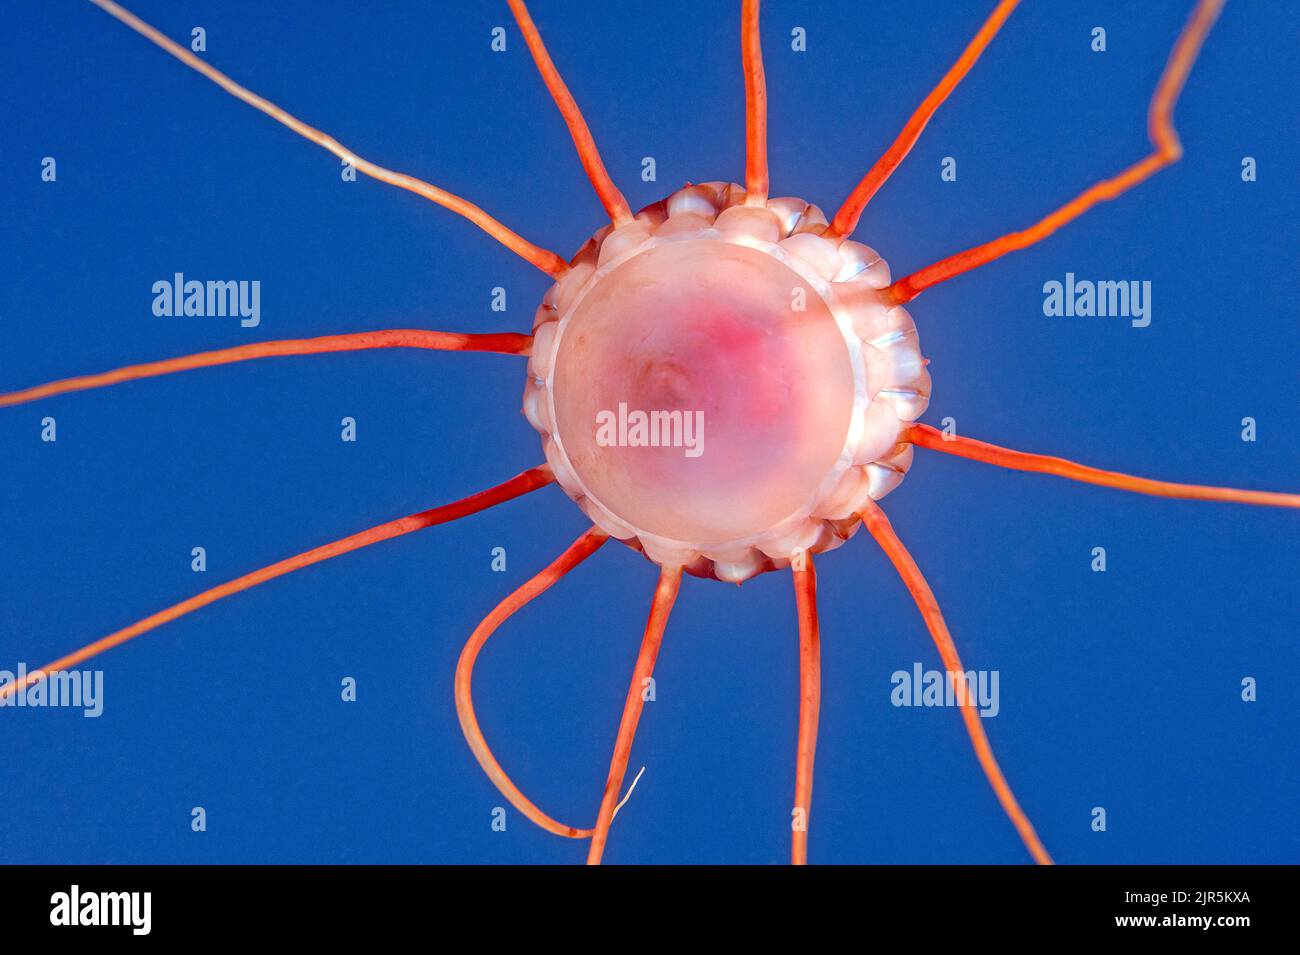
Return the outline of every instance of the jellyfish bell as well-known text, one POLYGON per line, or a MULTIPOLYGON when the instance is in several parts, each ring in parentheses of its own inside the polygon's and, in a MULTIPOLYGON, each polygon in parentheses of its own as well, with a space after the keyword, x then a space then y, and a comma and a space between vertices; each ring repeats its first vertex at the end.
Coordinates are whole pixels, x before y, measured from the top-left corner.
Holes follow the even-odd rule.
POLYGON ((558 483, 599 527, 662 565, 682 565, 691 573, 736 582, 788 564, 798 553, 830 550, 856 532, 866 500, 878 500, 899 484, 912 459, 902 431, 926 409, 930 385, 911 316, 888 297, 889 268, 872 249, 859 243, 821 237, 827 222, 818 208, 793 198, 747 206, 742 186, 710 182, 687 187, 641 212, 628 224, 597 231, 546 295, 536 317, 523 411, 539 433, 558 483))

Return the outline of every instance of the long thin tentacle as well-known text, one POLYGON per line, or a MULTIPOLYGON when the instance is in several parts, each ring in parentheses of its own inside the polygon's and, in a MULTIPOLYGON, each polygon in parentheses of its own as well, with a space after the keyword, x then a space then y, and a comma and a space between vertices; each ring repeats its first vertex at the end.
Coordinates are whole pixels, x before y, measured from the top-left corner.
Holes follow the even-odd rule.
POLYGON ((643 639, 626 698, 604 791, 586 863, 593 865, 600 863, 627 766, 635 733, 643 707, 644 681, 652 675, 670 612, 679 590, 682 568, 665 566, 661 569, 643 639))
POLYGON ((531 348, 532 336, 516 333, 469 334, 397 329, 256 343, 123 367, 107 372, 64 379, 5 394, 0 394, 0 407, 17 405, 48 397, 183 371, 235 363, 258 358, 292 356, 372 349, 405 347, 422 349, 491 352, 526 356, 531 348))
POLYGON ((412 176, 394 172, 363 159, 330 136, 303 122, 269 101, 250 91, 111 0, 88 0, 115 18, 188 66, 204 75, 229 93, 307 139, 319 145, 372 178, 417 194, 468 219, 503 245, 548 274, 557 276, 567 271, 568 265, 559 255, 532 244, 468 201, 412 176))
POLYGON ((746 205, 761 206, 766 203, 770 189, 767 153, 767 95, 761 47, 760 12, 760 0, 742 0, 742 66, 744 75, 746 99, 746 205))
POLYGON ((543 465, 527 470, 504 482, 454 502, 385 523, 275 563, 205 591, 108 635, 27 674, 27 678, 0 686, 0 700, 38 681, 50 672, 68 669, 192 612, 227 597, 289 573, 372 544, 466 516, 512 499, 551 483, 554 479, 549 466, 543 465))
POLYGON ((1300 494, 1260 491, 1159 481, 1090 467, 1056 457, 1017 451, 958 435, 948 435, 928 425, 914 423, 905 434, 905 439, 915 445, 1015 470, 1044 473, 1092 484, 1161 497, 1238 503, 1281 507, 1300 508, 1300 494))
POLYGON ((845 238, 853 233, 866 206, 910 152, 935 113, 974 65, 1021 0, 1000 0, 997 6, 957 60, 911 116, 895 140, 865 175, 842 205, 823 234, 829 238, 845 238))
MULTIPOLYGON (((951 675, 964 673, 964 668, 933 592, 913 558, 897 536, 884 512, 871 500, 860 514, 866 526, 893 564, 915 602, 934 641, 947 671, 951 675)), ((1038 864, 1051 865, 1052 860, 1011 790, 996 760, 980 720, 975 700, 968 694, 962 694, 959 708, 977 758, 1005 813, 1015 827, 1027 849, 1038 864)))
POLYGON ((507 0, 545 84, 560 111, 579 154, 580 161, 602 204, 616 227, 632 221, 632 214, 626 199, 613 182, 603 163, 590 130, 578 106, 551 59, 523 0, 507 0))
POLYGON ((988 263, 1012 251, 1023 249, 1040 241, 1101 202, 1114 199, 1182 157, 1182 148, 1172 122, 1172 111, 1204 40, 1222 8, 1223 0, 1200 0, 1174 47, 1151 101, 1148 117, 1148 133, 1155 151, 1113 177, 1101 181, 1027 229, 1011 233, 944 259, 898 280, 887 290, 895 302, 906 303, 927 288, 988 263))
POLYGON ((486 774, 499 791, 532 822, 557 835, 573 838, 591 837, 592 830, 577 828, 558 822, 541 810, 519 790, 504 771, 488 746, 476 717, 472 699, 472 681, 475 662, 484 645, 502 623, 523 606, 542 593, 589 556, 608 539, 608 534, 593 526, 577 539, 552 563, 500 602, 475 628, 460 656, 456 670, 454 684, 456 708, 462 730, 471 750, 486 774))
POLYGON ((792 828, 792 865, 807 864, 807 846, 810 821, 814 762, 820 707, 820 640, 816 596, 816 575, 810 554, 805 553, 800 558, 801 564, 793 572, 799 630, 800 660, 800 698, 795 791, 795 808, 802 817, 792 828))

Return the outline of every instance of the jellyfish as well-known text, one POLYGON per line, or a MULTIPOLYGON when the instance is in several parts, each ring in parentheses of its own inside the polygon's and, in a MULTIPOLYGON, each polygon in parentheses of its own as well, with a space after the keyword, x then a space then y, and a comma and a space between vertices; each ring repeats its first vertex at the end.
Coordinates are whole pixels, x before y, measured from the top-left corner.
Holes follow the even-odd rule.
MULTIPOLYGON (((256 359, 390 348, 491 352, 526 359, 522 412, 540 437, 542 463, 462 499, 380 524, 235 578, 96 640, 0 688, 3 698, 212 603, 307 566, 555 486, 578 506, 592 525, 537 574, 503 599, 472 632, 455 668, 454 703, 470 751, 494 785, 527 819, 558 836, 588 842, 587 862, 601 863, 625 790, 633 741, 674 603, 685 576, 737 585, 766 572, 790 573, 795 601, 800 664, 790 858, 806 863, 822 680, 815 562, 866 529, 892 564, 913 599, 953 683, 965 669, 933 591, 879 504, 907 476, 916 449, 1148 495, 1291 508, 1300 507, 1299 494, 1171 483, 994 445, 920 422, 931 396, 931 376, 908 305, 926 290, 1038 242, 1102 202, 1115 199, 1182 157, 1172 111, 1223 0, 1198 0, 1156 86, 1149 108, 1150 153, 1032 223, 897 278, 876 250, 852 238, 867 205, 913 149, 927 125, 1011 16, 1019 0, 1000 0, 974 37, 832 217, 804 199, 771 196, 767 152, 767 105, 759 26, 760 0, 741 0, 741 48, 746 107, 744 183, 693 182, 635 214, 605 167, 594 138, 522 0, 506 0, 608 219, 569 260, 531 242, 467 200, 407 174, 383 168, 246 88, 111 0, 89 2, 241 100, 378 181, 412 192, 465 218, 554 280, 536 311, 531 331, 476 334, 401 328, 257 343, 69 378, 0 395, 2 408, 156 376, 256 359), (500 625, 612 539, 639 552, 657 569, 657 579, 594 821, 588 827, 559 822, 513 784, 486 741, 473 706, 473 672, 478 655, 500 625)), ((979 765, 1033 861, 1053 861, 1000 769, 971 697, 963 693, 958 708, 979 765)))

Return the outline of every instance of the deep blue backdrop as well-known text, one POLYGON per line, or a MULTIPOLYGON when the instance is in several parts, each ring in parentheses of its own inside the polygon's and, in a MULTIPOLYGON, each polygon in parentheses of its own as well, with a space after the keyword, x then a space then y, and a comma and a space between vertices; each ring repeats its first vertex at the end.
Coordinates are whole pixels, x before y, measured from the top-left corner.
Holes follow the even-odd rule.
MULTIPOLYGON (((510 814, 504 834, 489 827, 498 796, 464 747, 452 703, 452 672, 463 641, 481 616, 585 527, 579 511, 553 488, 475 517, 322 564, 211 607, 103 657, 105 714, 3 709, 6 862, 573 862, 585 851, 510 814), (342 677, 358 679, 358 702, 339 701, 342 677), (193 806, 206 807, 208 831, 190 831, 193 806), (495 546, 507 548, 508 572, 490 570, 495 546)), ((1002 713, 986 725, 1010 781, 1057 859, 1072 862, 1297 862, 1296 514, 1138 497, 921 452, 887 509, 936 589, 968 666, 1000 670, 1002 713), (1107 548, 1109 571, 1090 571, 1092 547, 1107 548), (1245 676, 1258 679, 1259 702, 1240 701, 1245 676), (1094 806, 1108 809, 1108 832, 1090 831, 1094 806)), ((341 182, 337 160, 236 101, 85 2, 10 4, 0 51, 5 277, 0 290, 0 389, 249 341, 389 327, 525 331, 548 279, 453 214, 373 181, 341 182), (151 315, 151 283, 173 274, 262 280, 262 326, 151 315), (41 157, 58 159, 57 183, 40 182, 41 157), (489 309, 492 287, 508 289, 508 312, 489 309)), ((1180 164, 1037 247, 926 293, 913 307, 936 384, 928 422, 952 415, 965 434, 1154 477, 1297 490, 1296 151, 1294 44, 1300 18, 1288 5, 1235 3, 1211 36, 1177 112, 1188 155, 1180 164), (1041 284, 1065 275, 1153 281, 1153 324, 1044 317, 1041 284), (1241 182, 1242 157, 1257 157, 1259 181, 1241 182), (1258 419, 1258 442, 1240 440, 1242 417, 1258 419)), ((201 589, 300 550, 491 484, 539 461, 538 439, 518 412, 524 363, 508 356, 385 352, 256 362, 40 402, 0 412, 0 668, 40 663, 201 589), (38 440, 43 416, 58 418, 57 444, 38 440), (358 419, 358 443, 339 441, 342 416, 358 419), (207 547, 208 573, 190 572, 193 546, 207 547)), ((133 1, 134 10, 176 39, 205 26, 209 61, 370 158, 466 195, 525 235, 568 256, 602 221, 602 213, 504 4, 133 1), (508 53, 489 50, 496 25, 509 32, 508 53)), ((869 209, 858 235, 904 272, 1023 224, 1144 154, 1147 99, 1191 2, 1025 4, 869 209), (941 157, 958 158, 958 181, 940 182, 941 157), (1109 31, 1105 54, 1088 48, 1096 25, 1109 31)), ((649 769, 615 825, 610 862, 779 862, 788 858, 798 647, 789 576, 773 573, 739 588, 691 579, 682 587, 632 761, 649 769)), ((913 605, 867 535, 819 561, 825 684, 810 857, 819 862, 1020 862, 1028 858, 978 770, 955 712, 891 707, 889 673, 938 659, 913 605)), ((634 208, 694 181, 744 174, 738 2, 647 0, 602 4, 538 0, 533 14, 634 208), (656 157, 659 182, 640 182, 641 157, 656 157)), ((505 627, 482 658, 475 687, 481 720, 504 766, 545 809, 576 825, 592 820, 653 582, 652 566, 612 544, 505 627)), ((990 3, 826 3, 764 5, 773 193, 800 195, 833 210, 976 30, 990 3), (793 27, 807 28, 808 52, 790 51, 793 27)))

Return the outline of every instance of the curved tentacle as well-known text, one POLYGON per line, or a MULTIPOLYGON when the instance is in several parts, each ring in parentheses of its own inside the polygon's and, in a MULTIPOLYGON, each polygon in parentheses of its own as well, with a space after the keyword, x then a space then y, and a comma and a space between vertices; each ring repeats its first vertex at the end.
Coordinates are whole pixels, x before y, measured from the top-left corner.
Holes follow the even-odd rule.
POLYGON ((385 523, 272 564, 196 595, 104 637, 27 674, 26 679, 0 685, 0 700, 42 679, 49 673, 75 666, 196 610, 280 576, 369 545, 438 524, 445 523, 486 509, 547 485, 555 480, 548 465, 543 465, 527 470, 500 484, 454 502, 385 523))
POLYGON ((792 826, 792 865, 807 864, 807 845, 810 820, 814 762, 820 706, 820 639, 816 597, 816 575, 810 553, 802 553, 799 558, 802 565, 793 570, 799 631, 800 657, 800 701, 796 767, 795 808, 802 811, 802 825, 792 826))
POLYGON ((477 761, 497 789, 527 818, 542 828, 555 834, 571 838, 589 838, 593 830, 577 828, 558 822, 541 810, 514 785, 490 750, 477 720, 472 701, 472 681, 475 662, 484 645, 503 622, 592 554, 608 539, 608 534, 593 526, 577 539, 552 563, 500 602, 476 627, 462 651, 456 669, 454 687, 456 710, 464 736, 477 761))
POLYGON ((902 439, 915 445, 1016 470, 1050 474, 1096 485, 1162 497, 1239 503, 1279 507, 1300 508, 1300 494, 1260 491, 1159 481, 1090 467, 1056 457, 1017 451, 958 435, 948 435, 928 425, 914 424, 909 427, 902 439))
POLYGON ((563 118, 578 152, 580 161, 602 204, 616 227, 632 221, 633 217, 626 199, 613 182, 606 169, 581 111, 550 57, 523 0, 507 0, 544 82, 563 118))
POLYGON ((319 145, 367 176, 419 195, 466 218, 506 247, 548 274, 558 276, 567 271, 568 265, 559 255, 532 244, 473 204, 462 198, 412 176, 394 172, 363 159, 330 136, 305 123, 264 98, 250 91, 111 0, 88 0, 186 65, 207 77, 227 92, 307 139, 319 145))
POLYGON ((0 395, 0 407, 14 406, 43 398, 184 371, 240 362, 253 359, 401 347, 527 355, 531 348, 532 336, 517 333, 468 334, 404 329, 396 329, 298 339, 260 342, 123 367, 106 372, 64 379, 0 395))
MULTIPOLYGON (((858 515, 893 564, 919 609, 949 674, 964 673, 963 666, 934 594, 914 560, 894 531, 887 517, 875 502, 868 500, 868 506, 858 515)), ((968 694, 961 694, 959 709, 977 758, 1005 813, 1016 829, 1027 849, 1039 865, 1051 865, 1052 860, 1011 790, 997 762, 981 723, 974 700, 968 694)))
POLYGON ((1001 0, 954 64, 911 116, 892 144, 870 169, 842 205, 823 235, 829 238, 846 238, 853 233, 866 206, 911 151, 935 113, 974 65, 1021 0, 1001 0))
POLYGON ((991 241, 948 257, 896 281, 886 290, 893 301, 900 304, 910 301, 925 289, 988 263, 1010 252, 1026 248, 1040 241, 1101 202, 1114 199, 1181 158, 1182 148, 1172 122, 1172 111, 1202 44, 1222 8, 1223 0, 1200 0, 1175 45, 1149 105, 1148 131, 1154 150, 1151 154, 1114 176, 1097 183, 1063 206, 1024 230, 1009 233, 991 241))
POLYGON ((661 569, 643 639, 631 680, 617 734, 615 746, 587 860, 588 865, 600 865, 621 786, 625 775, 635 733, 643 707, 643 681, 652 674, 669 616, 680 586, 682 567, 667 567, 661 569))
POLYGON ((745 205, 766 205, 770 188, 767 151, 767 96, 761 46, 760 13, 760 0, 742 0, 742 66, 745 82, 746 104, 746 187, 745 205))

